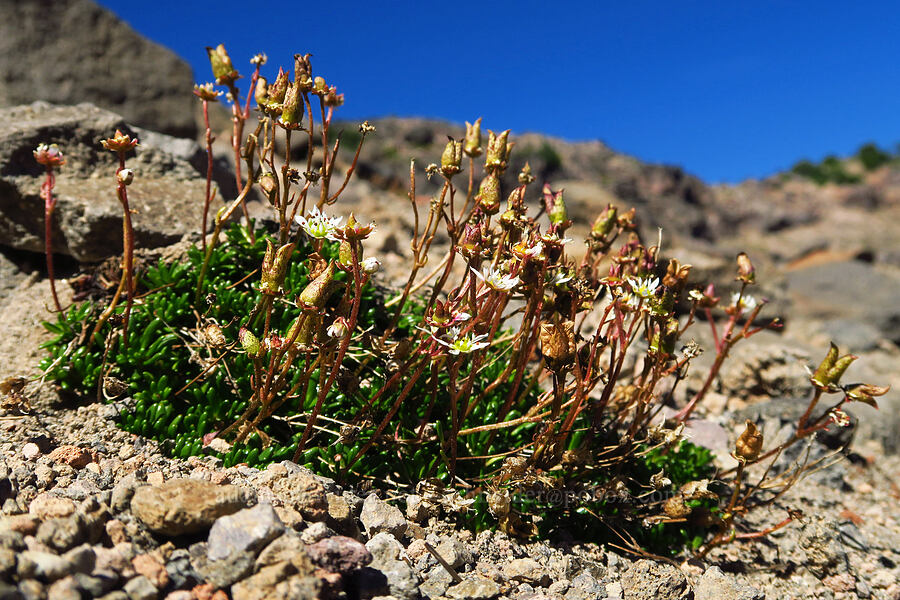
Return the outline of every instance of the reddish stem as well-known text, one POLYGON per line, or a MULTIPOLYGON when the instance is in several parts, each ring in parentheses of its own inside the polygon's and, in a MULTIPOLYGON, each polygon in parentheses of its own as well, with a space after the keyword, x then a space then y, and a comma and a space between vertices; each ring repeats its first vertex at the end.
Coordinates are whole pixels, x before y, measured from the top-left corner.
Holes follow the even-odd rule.
POLYGON ((62 308, 58 297, 55 282, 52 251, 52 215, 55 209, 56 201, 53 197, 52 193, 55 182, 55 177, 52 167, 48 165, 46 168, 46 179, 42 187, 42 193, 45 203, 45 251, 47 267, 53 301, 57 312, 62 312, 62 308))
POLYGON ((211 202, 211 181, 213 169, 212 134, 209 120, 208 105, 208 101, 203 99, 203 113, 206 130, 205 136, 207 156, 207 167, 205 195, 201 234, 202 234, 202 247, 205 252, 206 246, 207 223, 209 207, 211 202))

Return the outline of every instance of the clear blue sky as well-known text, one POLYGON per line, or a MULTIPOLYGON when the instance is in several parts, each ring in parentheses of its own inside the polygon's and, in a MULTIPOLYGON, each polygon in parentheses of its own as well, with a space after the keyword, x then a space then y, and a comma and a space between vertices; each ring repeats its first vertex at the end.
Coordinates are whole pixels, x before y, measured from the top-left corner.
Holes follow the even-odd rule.
POLYGON ((347 95, 339 117, 354 118, 388 115, 436 117, 458 122, 484 116, 485 128, 541 132, 572 140, 601 139, 613 148, 648 161, 676 164, 709 181, 733 181, 772 174, 803 158, 819 159, 830 153, 848 155, 868 140, 893 150, 900 139, 900 2, 846 2, 645 0, 634 2, 513 2, 424 1, 420 2, 257 0, 205 2, 162 0, 103 1, 106 5, 149 38, 173 49, 192 64, 198 83, 211 79, 204 46, 225 43, 239 71, 249 73, 248 58, 259 51, 269 54, 269 69, 291 65, 293 52, 313 53, 313 69, 347 95))

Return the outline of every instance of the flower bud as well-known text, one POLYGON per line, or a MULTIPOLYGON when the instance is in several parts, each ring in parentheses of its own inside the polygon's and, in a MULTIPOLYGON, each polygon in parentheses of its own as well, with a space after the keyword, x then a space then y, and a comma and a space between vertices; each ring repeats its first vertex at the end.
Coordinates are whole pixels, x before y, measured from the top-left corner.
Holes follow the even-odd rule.
POLYGON ((737 263, 737 275, 735 279, 741 281, 746 284, 752 284, 755 280, 755 269, 747 254, 742 252, 737 255, 736 261, 737 263))
POLYGON ((230 58, 223 44, 219 44, 216 48, 206 47, 213 74, 218 85, 227 85, 234 82, 240 76, 233 66, 230 58))
POLYGON ((239 331, 239 340, 241 345, 244 350, 250 357, 254 358, 259 356, 261 352, 261 346, 257 337, 246 328, 242 327, 239 331))
POLYGON ((342 240, 340 243, 338 257, 338 262, 340 266, 346 269, 351 269, 353 266, 353 248, 356 247, 357 260, 361 260, 363 251, 361 243, 357 240, 352 243, 347 240, 342 240))
POLYGON ((547 210, 549 219, 552 224, 556 225, 558 229, 565 229, 572 223, 568 220, 566 206, 563 197, 563 189, 556 192, 551 191, 549 185, 545 185, 544 191, 545 195, 549 192, 550 198, 548 203, 549 205, 547 210))
POLYGON ((313 81, 313 86, 316 93, 322 93, 326 91, 327 87, 325 79, 320 76, 316 76, 313 81))
POLYGON ((472 258, 480 253, 482 246, 482 232, 480 223, 477 221, 466 223, 461 241, 460 250, 466 258, 472 258))
POLYGON ((478 204, 482 211, 489 215, 494 215, 499 211, 500 203, 500 182, 498 176, 492 172, 485 177, 480 184, 479 193, 477 197, 478 204))
POLYGON ((254 98, 257 104, 261 109, 265 109, 268 99, 268 84, 266 78, 260 76, 257 80, 256 87, 254 91, 254 98))
POLYGON ((347 321, 342 317, 338 317, 327 329, 327 333, 331 338, 342 339, 349 333, 349 327, 347 321))
POLYGON ((377 273, 381 268, 381 262, 377 258, 373 257, 368 257, 363 261, 362 266, 362 271, 367 274, 370 275, 377 273))
POLYGON ((321 318, 317 313, 309 311, 303 314, 293 321, 287 333, 286 339, 292 341, 291 351, 305 351, 311 349, 314 341, 315 336, 320 324, 321 318))
POLYGON ((449 179, 460 171, 460 167, 462 156, 462 142, 450 138, 441 156, 441 170, 445 178, 449 179))
POLYGON ((745 429, 736 442, 734 455, 740 462, 751 462, 755 460, 759 457, 764 442, 763 435, 752 421, 746 420, 745 429))
POLYGON ((134 170, 126 168, 118 171, 116 175, 117 181, 122 184, 126 186, 130 185, 133 181, 134 177, 134 170))
POLYGON ((673 356, 675 352, 675 345, 678 339, 679 327, 679 323, 677 319, 668 319, 664 326, 656 330, 651 339, 649 348, 650 352, 669 356, 673 356))
POLYGON ((481 124, 482 118, 480 117, 472 124, 466 121, 466 129, 464 151, 467 156, 474 158, 481 155, 483 151, 481 147, 481 124))

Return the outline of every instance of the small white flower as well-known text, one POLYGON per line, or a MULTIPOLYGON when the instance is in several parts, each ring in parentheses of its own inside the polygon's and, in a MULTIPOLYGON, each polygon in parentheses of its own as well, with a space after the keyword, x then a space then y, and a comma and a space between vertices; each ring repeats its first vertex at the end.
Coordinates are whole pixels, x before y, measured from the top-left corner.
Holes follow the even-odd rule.
POLYGON ((688 296, 693 302, 698 302, 704 299, 704 294, 698 289, 693 289, 689 291, 688 296))
POLYGON ((753 296, 747 295, 742 295, 738 292, 733 292, 731 301, 732 305, 743 310, 752 310, 758 305, 757 300, 753 296))
POLYGON ((362 269, 365 273, 370 275, 375 273, 379 271, 381 267, 381 262, 377 258, 373 257, 368 257, 363 261, 362 265, 362 269))
POLYGON ((331 338, 341 339, 345 337, 349 330, 345 319, 341 318, 337 318, 327 329, 327 333, 331 338))
POLYGON ((623 291, 619 297, 620 301, 626 306, 632 309, 638 309, 641 304, 642 299, 638 296, 628 291, 623 291))
POLYGON ((525 248, 522 253, 525 255, 533 258, 538 257, 543 254, 544 248, 542 242, 537 242, 534 246, 525 248))
POLYGON ((116 176, 118 181, 126 186, 132 184, 134 177, 134 171, 128 168, 124 168, 119 171, 116 176))
POLYGON ((450 339, 449 342, 433 336, 433 339, 442 345, 448 347, 448 352, 453 355, 466 354, 485 347, 490 346, 489 342, 482 341, 489 336, 486 334, 476 336, 470 335, 464 336, 460 336, 460 327, 453 327, 448 330, 447 334, 450 339))
POLYGON ((474 269, 471 269, 474 275, 486 283, 487 286, 496 291, 508 292, 521 282, 518 277, 510 275, 504 275, 501 271, 496 270, 489 266, 484 274, 474 269))
POLYGON ((551 281, 550 284, 554 286, 559 286, 569 282, 573 279, 573 275, 568 271, 561 270, 556 272, 551 281))
POLYGON ((852 422, 848 414, 842 410, 836 408, 830 411, 829 417, 829 421, 834 423, 840 427, 846 427, 851 426, 852 422))
POLYGON ((295 219, 304 231, 312 237, 319 239, 323 239, 338 240, 335 236, 335 232, 340 226, 343 217, 339 217, 329 218, 316 207, 313 207, 308 218, 299 215, 295 219))
POLYGON ((654 298, 656 291, 661 281, 657 278, 644 277, 640 278, 636 277, 631 277, 627 280, 634 294, 643 299, 647 299, 654 298))

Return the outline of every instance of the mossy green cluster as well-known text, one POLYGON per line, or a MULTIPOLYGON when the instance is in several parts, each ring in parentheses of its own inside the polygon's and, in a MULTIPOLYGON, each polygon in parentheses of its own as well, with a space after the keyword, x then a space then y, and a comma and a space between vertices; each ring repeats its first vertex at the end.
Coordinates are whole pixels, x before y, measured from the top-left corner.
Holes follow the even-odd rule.
MULTIPOLYGON (((226 428, 242 414, 252 393, 251 381, 252 363, 240 349, 210 348, 203 334, 206 325, 216 322, 230 345, 238 339, 238 328, 255 324, 245 322, 258 302, 257 277, 246 277, 260 265, 265 251, 265 232, 259 229, 254 243, 243 228, 236 225, 227 230, 226 241, 214 250, 206 279, 204 305, 194 307, 192 301, 203 256, 198 248, 189 249, 185 261, 152 266, 141 275, 137 300, 131 313, 127 348, 112 324, 106 324, 91 345, 81 336, 103 306, 89 302, 74 306, 45 327, 56 336, 45 345, 49 353, 41 367, 64 389, 90 398, 98 393, 101 372, 109 389, 112 381, 121 381, 128 387, 115 397, 124 408, 119 419, 123 429, 161 442, 177 458, 216 452, 204 447, 203 437, 226 428), (224 353, 225 357, 210 369, 209 365, 224 353)), ((368 333, 350 348, 336 387, 322 407, 322 428, 299 461, 319 473, 350 479, 343 462, 363 444, 338 438, 343 425, 349 425, 398 366, 390 357, 382 356, 370 345, 386 326, 389 313, 381 301, 383 294, 372 285, 365 286, 359 329, 368 333)), ((359 477, 389 477, 408 483, 446 475, 446 461, 441 450, 446 433, 448 374, 440 372, 435 407, 418 400, 433 390, 414 389, 392 423, 391 439, 414 439, 429 411, 437 434, 412 450, 388 439, 375 445, 353 469, 359 477)), ((222 457, 226 466, 241 463, 257 466, 292 458, 305 424, 302 415, 313 409, 318 372, 314 374, 305 398, 290 399, 274 417, 261 424, 262 436, 254 434, 222 457)), ((510 431, 469 435, 463 447, 466 454, 477 457, 526 444, 535 426, 527 423, 510 431)), ((297 250, 285 277, 285 298, 295 297, 309 281, 306 258, 311 250, 307 245, 297 250)), ((486 402, 480 403, 468 416, 466 427, 493 422, 509 389, 501 384, 486 402)), ((398 390, 382 396, 368 410, 353 438, 366 440, 394 402, 398 390)), ((495 356, 480 368, 477 385, 486 387, 502 373, 507 345, 495 345, 495 356)), ((403 311, 396 337, 408 336, 421 319, 421 306, 414 301, 403 311)), ((274 312, 273 330, 286 332, 300 310, 286 310, 274 312)), ((478 475, 494 467, 492 461, 466 461, 465 475, 478 475)), ((328 243, 323 249, 324 258, 334 258, 338 244, 328 243)), ((521 416, 524 406, 511 412, 509 418, 521 416)))

